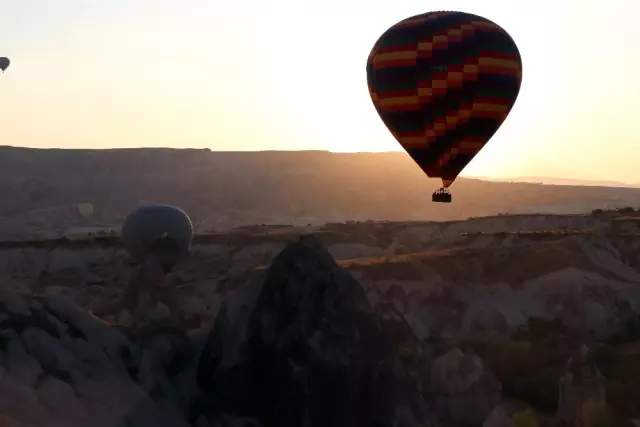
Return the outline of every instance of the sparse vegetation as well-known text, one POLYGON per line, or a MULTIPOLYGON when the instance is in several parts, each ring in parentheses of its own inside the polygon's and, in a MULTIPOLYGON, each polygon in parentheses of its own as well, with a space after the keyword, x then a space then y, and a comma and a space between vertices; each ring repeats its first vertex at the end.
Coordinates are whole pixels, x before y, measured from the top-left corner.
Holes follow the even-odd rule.
POLYGON ((632 207, 625 207, 623 208, 619 208, 617 211, 618 213, 623 214, 632 214, 636 212, 636 210, 632 207))
POLYGON ((630 206, 625 207, 612 209, 604 209, 598 208, 591 211, 592 216, 618 216, 620 215, 635 216, 635 214, 640 214, 640 208, 634 208, 630 206))
POLYGON ((616 340, 620 343, 640 342, 640 316, 635 316, 630 318, 625 321, 621 330, 614 338, 616 340))
POLYGON ((549 411, 556 411, 558 396, 558 380, 562 374, 569 352, 542 344, 524 340, 512 340, 510 341, 476 342, 471 345, 491 368, 502 383, 505 394, 528 402, 540 410, 549 411))
MULTIPOLYGON (((538 320, 534 320, 528 329, 518 334, 511 340, 476 342, 469 341, 465 344, 474 349, 491 368, 502 383, 505 394, 528 402, 539 410, 552 413, 556 411, 558 398, 558 381, 564 371, 566 362, 577 345, 577 341, 557 323, 538 320)), ((640 351, 626 350, 626 345, 635 345, 640 342, 635 336, 637 325, 632 321, 623 328, 622 335, 616 335, 610 343, 592 346, 596 364, 606 379, 606 390, 608 406, 603 408, 592 402, 585 406, 584 412, 589 418, 590 426, 603 426, 614 425, 615 419, 627 419, 640 416, 640 408, 636 402, 640 402, 640 351)))
POLYGON ((611 427, 611 419, 606 403, 590 399, 583 403, 581 412, 582 418, 582 427, 611 427))
POLYGON ((581 228, 572 228, 564 227, 564 228, 545 230, 521 231, 510 231, 492 232, 494 233, 478 231, 480 232, 465 232, 461 235, 468 236, 493 235, 493 236, 502 237, 513 236, 534 238, 545 237, 555 237, 572 235, 587 234, 593 232, 593 229, 581 228))
POLYGON ((598 367, 607 380, 607 399, 611 409, 615 415, 628 418, 635 417, 640 417, 640 407, 637 405, 640 400, 640 352, 628 354, 624 351, 624 346, 619 347, 615 347, 611 345, 602 345, 594 348, 594 353, 598 367))
POLYGON ((516 427, 539 427, 539 417, 537 413, 532 408, 528 408, 525 410, 514 414, 513 419, 514 423, 516 427))

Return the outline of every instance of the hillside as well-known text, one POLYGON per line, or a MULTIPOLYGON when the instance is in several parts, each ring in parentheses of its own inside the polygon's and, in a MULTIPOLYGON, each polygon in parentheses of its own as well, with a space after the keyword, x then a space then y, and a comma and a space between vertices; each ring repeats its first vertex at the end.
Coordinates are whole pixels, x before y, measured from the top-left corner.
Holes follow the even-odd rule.
POLYGON ((533 183, 548 185, 569 185, 573 186, 616 187, 626 187, 637 188, 639 183, 627 183, 615 181, 595 180, 574 179, 566 178, 560 178, 540 176, 517 176, 519 177, 499 178, 473 177, 477 179, 501 182, 533 183))
POLYGON ((501 213, 578 213, 600 208, 635 206, 640 198, 640 189, 584 186, 549 186, 534 184, 491 182, 461 178, 452 188, 455 203, 448 205, 430 203, 431 194, 439 184, 437 180, 429 180, 404 153, 366 153, 344 154, 317 151, 297 152, 212 152, 208 150, 142 149, 104 150, 41 150, 0 146, 0 197, 7 202, 0 205, 0 240, 57 238, 74 227, 117 226, 128 212, 142 203, 168 203, 180 206, 188 212, 199 230, 226 230, 243 225, 260 224, 314 225, 351 220, 458 220, 501 213))
MULTIPOLYGON (((559 404, 559 380, 565 373, 567 362, 582 344, 592 348, 597 365, 605 378, 600 387, 616 420, 640 418, 636 403, 640 397, 640 351, 640 229, 636 219, 612 215, 511 215, 445 222, 385 222, 337 223, 308 227, 247 227, 224 233, 197 235, 191 256, 178 265, 170 277, 176 308, 185 319, 184 333, 194 338, 215 328, 231 328, 240 312, 246 298, 252 301, 268 267, 299 236, 311 235, 325 247, 338 266, 356 280, 373 312, 393 330, 394 348, 417 357, 414 340, 427 346, 433 357, 447 353, 447 359, 459 357, 446 352, 456 348, 479 355, 496 377, 479 388, 498 380, 503 396, 482 404, 474 420, 485 419, 497 401, 509 415, 530 406, 545 418, 571 410, 559 404)), ((82 308, 108 323, 125 329, 134 326, 130 312, 121 309, 122 295, 135 270, 118 237, 69 241, 63 240, 2 243, 0 247, 0 269, 4 292, 71 299, 82 308)), ((332 265, 324 256, 307 255, 291 273, 313 269, 315 264, 332 265)), ((236 348, 227 329, 215 332, 232 340, 221 348, 236 348)), ((211 393, 219 393, 218 377, 205 387, 211 393)), ((293 279, 274 279, 273 286, 293 279)), ((316 324, 311 313, 304 324, 316 324)))

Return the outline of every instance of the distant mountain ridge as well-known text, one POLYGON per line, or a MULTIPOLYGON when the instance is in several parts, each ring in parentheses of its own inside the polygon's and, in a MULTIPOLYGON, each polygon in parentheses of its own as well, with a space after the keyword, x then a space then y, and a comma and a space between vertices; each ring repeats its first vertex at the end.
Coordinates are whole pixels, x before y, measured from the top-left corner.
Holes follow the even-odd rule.
POLYGON ((619 187, 557 186, 491 181, 462 177, 452 185, 453 203, 449 205, 431 203, 431 193, 440 186, 439 180, 428 178, 404 152, 373 153, 335 153, 323 151, 216 152, 206 149, 149 148, 92 150, 35 149, 0 146, 0 197, 8 203, 0 204, 0 239, 9 240, 28 238, 55 237, 69 227, 92 225, 118 225, 130 210, 144 203, 168 203, 180 206, 190 214, 199 231, 220 230, 251 224, 286 224, 299 225, 358 220, 453 220, 504 213, 584 213, 599 208, 606 209, 639 205, 640 189, 619 187), (91 204, 93 213, 89 216, 77 214, 72 207, 79 204, 91 204))
POLYGON ((627 183, 618 181, 598 180, 576 179, 541 176, 518 176, 514 177, 497 178, 493 177, 472 177, 474 178, 489 181, 499 182, 526 183, 534 183, 546 185, 561 185, 584 186, 611 187, 616 187, 635 188, 640 187, 640 183, 627 183))
MULTIPOLYGON (((111 155, 127 155, 134 156, 142 154, 146 156, 153 154, 157 155, 164 154, 190 157, 196 155, 206 156, 211 155, 222 157, 251 156, 260 155, 266 156, 307 155, 329 156, 334 155, 347 156, 351 155, 360 156, 374 155, 387 156, 396 160, 407 158, 406 154, 399 151, 377 152, 338 153, 325 150, 303 150, 295 151, 273 150, 249 151, 213 151, 207 148, 198 149, 194 148, 179 149, 166 147, 117 148, 113 149, 70 149, 48 148, 34 148, 7 146, 0 146, 0 153, 8 160, 17 161, 31 159, 49 162, 55 159, 61 159, 74 156, 78 161, 83 157, 95 157, 103 153, 111 155)), ((475 179, 492 182, 529 183, 548 185, 599 186, 635 188, 640 187, 640 182, 633 183, 609 180, 600 180, 565 178, 549 176, 524 176, 502 177, 474 176, 465 176, 466 179, 475 179)))

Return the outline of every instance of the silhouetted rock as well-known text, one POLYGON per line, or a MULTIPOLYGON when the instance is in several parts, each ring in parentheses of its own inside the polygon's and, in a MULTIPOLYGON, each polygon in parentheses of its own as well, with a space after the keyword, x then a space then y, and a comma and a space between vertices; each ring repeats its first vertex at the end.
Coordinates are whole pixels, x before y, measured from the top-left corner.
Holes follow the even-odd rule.
POLYGON ((311 426, 388 426, 400 424, 406 426, 425 426, 431 424, 417 386, 397 356, 393 341, 383 328, 379 318, 372 309, 360 284, 347 272, 339 267, 324 247, 313 237, 301 237, 299 241, 288 245, 276 258, 264 278, 263 286, 257 281, 249 290, 243 305, 233 300, 221 311, 201 358, 198 375, 200 385, 215 408, 208 416, 216 418, 216 412, 256 418, 266 427, 311 426))

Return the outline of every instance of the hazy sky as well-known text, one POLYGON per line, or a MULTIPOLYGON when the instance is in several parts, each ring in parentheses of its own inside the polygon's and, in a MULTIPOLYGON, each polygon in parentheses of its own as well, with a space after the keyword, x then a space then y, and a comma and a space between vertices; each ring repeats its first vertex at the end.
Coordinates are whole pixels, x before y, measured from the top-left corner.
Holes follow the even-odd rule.
POLYGON ((151 146, 193 147, 217 150, 318 149, 337 151, 388 151, 401 149, 376 114, 366 89, 366 60, 373 43, 389 26, 406 17, 431 10, 460 10, 482 15, 503 26, 520 46, 524 70, 521 93, 511 114, 491 142, 465 170, 464 175, 501 176, 526 175, 640 181, 639 119, 640 107, 640 26, 637 22, 639 0, 481 0, 397 1, 359 0, 0 0, 0 56, 10 56, 14 64, 0 79, 0 144, 36 147, 92 148, 151 146))

